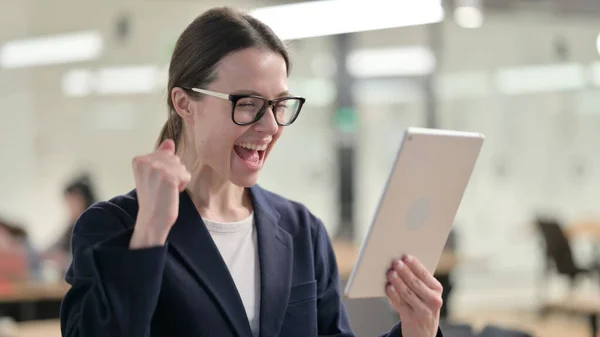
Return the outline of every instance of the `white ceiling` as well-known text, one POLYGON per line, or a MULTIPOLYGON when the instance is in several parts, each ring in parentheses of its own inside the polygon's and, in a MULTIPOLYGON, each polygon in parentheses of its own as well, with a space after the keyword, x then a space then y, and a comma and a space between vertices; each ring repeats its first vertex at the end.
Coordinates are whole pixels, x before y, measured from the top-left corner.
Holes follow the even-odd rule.
MULTIPOLYGON (((143 26, 147 24, 167 25, 167 31, 171 26, 174 31, 178 31, 192 19, 210 7, 223 6, 223 1, 213 0, 105 0, 100 1, 82 0, 0 0, 0 43, 7 40, 31 36, 51 34, 82 30, 99 29, 105 32, 114 31, 117 20, 124 15, 130 15, 134 26, 143 26)), ((226 5, 244 9, 273 5, 279 2, 275 0, 250 1, 246 0, 229 0, 226 5)))

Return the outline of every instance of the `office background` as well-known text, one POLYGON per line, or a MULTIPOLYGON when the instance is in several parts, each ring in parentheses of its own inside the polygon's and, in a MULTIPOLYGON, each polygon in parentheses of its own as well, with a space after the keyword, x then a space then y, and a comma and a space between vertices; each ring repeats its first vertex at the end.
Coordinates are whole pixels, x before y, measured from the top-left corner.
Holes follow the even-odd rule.
MULTIPOLYGON (((291 92, 307 97, 307 103, 297 122, 286 130, 263 171, 260 185, 304 203, 323 220, 332 237, 340 235, 359 245, 370 223, 405 127, 419 126, 483 132, 487 138, 456 220, 458 262, 451 275, 455 285, 450 306, 459 317, 474 317, 472 313, 535 312, 548 298, 560 299, 572 293, 568 279, 544 273, 546 257, 542 238, 534 223, 538 215, 557 219, 564 228, 585 222, 600 231, 600 4, 594 0, 465 0, 443 1, 444 18, 435 15, 436 1, 375 1, 370 4, 373 11, 386 18, 393 11, 401 27, 290 39, 293 66, 290 82, 291 92)), ((170 53, 179 33, 202 11, 224 3, 216 1, 107 0, 101 1, 0 0, 0 215, 24 226, 34 249, 43 251, 59 238, 68 225, 63 192, 64 184, 83 172, 89 174, 101 200, 133 189, 131 157, 152 150, 159 130, 166 118, 166 74, 170 53), (77 42, 70 45, 53 39, 36 52, 18 54, 24 40, 64 35, 77 42), (60 47, 70 51, 71 60, 61 58, 60 47)), ((593 264, 600 235, 589 234, 569 238, 575 261, 581 265, 593 264)), ((227 1, 228 6, 251 9, 281 5, 283 1, 239 1, 227 1)), ((593 277, 583 280, 576 290, 587 297, 598 296, 599 280, 593 277)), ((347 10, 342 5, 327 15, 333 22, 347 10)), ((319 24, 317 20, 296 25, 296 30, 319 24)), ((587 336, 585 322, 575 326, 587 336)))

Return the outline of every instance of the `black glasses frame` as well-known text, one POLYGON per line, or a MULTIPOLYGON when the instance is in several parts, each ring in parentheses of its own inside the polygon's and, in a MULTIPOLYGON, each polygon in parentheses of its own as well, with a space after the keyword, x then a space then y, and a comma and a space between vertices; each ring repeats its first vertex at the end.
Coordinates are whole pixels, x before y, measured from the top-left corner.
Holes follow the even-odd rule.
POLYGON ((273 114, 277 124, 280 126, 289 126, 297 119, 306 100, 304 97, 294 96, 281 97, 273 100, 269 100, 261 96, 248 94, 226 94, 198 88, 183 88, 198 93, 222 99, 228 100, 232 102, 232 107, 231 118, 234 124, 241 126, 247 126, 258 122, 264 115, 268 107, 272 107, 273 114), (244 123, 240 123, 235 120, 235 109, 238 101, 245 98, 253 98, 262 100, 264 102, 263 106, 252 121, 244 123), (281 123, 278 119, 275 113, 274 105, 286 100, 293 100, 291 99, 299 101, 298 109, 292 119, 287 123, 281 123))

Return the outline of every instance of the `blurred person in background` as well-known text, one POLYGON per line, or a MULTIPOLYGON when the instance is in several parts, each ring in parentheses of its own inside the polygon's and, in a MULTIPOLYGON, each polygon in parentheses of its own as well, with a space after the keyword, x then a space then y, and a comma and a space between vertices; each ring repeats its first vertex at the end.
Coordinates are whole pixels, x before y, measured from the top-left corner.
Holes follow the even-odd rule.
POLYGON ((29 242, 27 233, 22 226, 12 223, 4 219, 0 219, 0 283, 9 284, 16 282, 24 281, 34 277, 35 272, 39 270, 39 260, 37 254, 29 242))
POLYGON ((64 200, 67 207, 68 221, 68 225, 64 232, 55 243, 53 243, 44 255, 45 258, 57 262, 63 271, 67 269, 71 259, 71 242, 73 229, 77 220, 84 212, 87 209, 96 202, 96 195, 89 176, 84 174, 70 182, 66 185, 63 191, 64 200))
MULTIPOLYGON (((298 116, 305 100, 288 93, 289 56, 284 44, 265 24, 250 16, 228 8, 216 8, 201 15, 186 28, 176 43, 169 68, 168 95, 169 117, 159 137, 157 151, 134 158, 133 163, 136 190, 90 207, 79 219, 73 231, 73 261, 65 278, 72 286, 61 305, 62 336, 129 336, 271 336, 354 336, 341 297, 336 260, 329 237, 322 222, 301 204, 265 190, 256 184, 262 167, 285 127, 293 123, 298 116)), ((442 286, 415 258, 407 256, 390 264, 386 293, 402 320, 383 336, 425 337, 442 336, 438 329, 442 286)))
MULTIPOLYGON (((12 291, 21 284, 35 279, 39 270, 39 260, 37 254, 32 248, 27 237, 27 233, 22 226, 1 217, 0 222, 0 293, 5 294, 11 294, 12 291)), ((0 315, 4 321, 9 317, 17 317, 19 313, 17 304, 9 298, 0 303, 0 315)), ((3 327, 0 331, 0 335, 5 336, 3 327)))

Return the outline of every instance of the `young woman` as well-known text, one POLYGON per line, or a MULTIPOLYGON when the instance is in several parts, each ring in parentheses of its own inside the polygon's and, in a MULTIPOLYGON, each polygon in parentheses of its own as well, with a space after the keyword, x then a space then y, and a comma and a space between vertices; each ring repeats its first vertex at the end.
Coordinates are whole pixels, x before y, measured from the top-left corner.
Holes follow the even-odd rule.
POLYGON ((69 224, 70 224, 63 234, 55 244, 53 244, 51 250, 60 252, 65 255, 71 255, 71 238, 74 225, 83 212, 96 202, 96 198, 94 190, 89 177, 87 175, 83 175, 68 184, 64 189, 63 194, 69 217, 69 224))
MULTIPOLYGON (((204 13, 188 26, 178 40, 170 63, 168 87, 169 117, 161 133, 156 151, 132 159, 136 190, 106 202, 97 203, 86 211, 75 226, 72 243, 74 258, 66 279, 72 286, 63 303, 61 317, 63 336, 83 337, 210 336, 274 337, 353 336, 341 299, 335 255, 323 224, 302 205, 265 190, 256 184, 262 167, 283 131, 297 118, 305 100, 288 93, 289 57, 283 44, 266 25, 248 15, 226 8, 217 8, 204 13)), ((388 296, 402 319, 386 336, 423 337, 441 336, 438 327, 442 287, 415 258, 406 257, 390 266, 388 296)))

